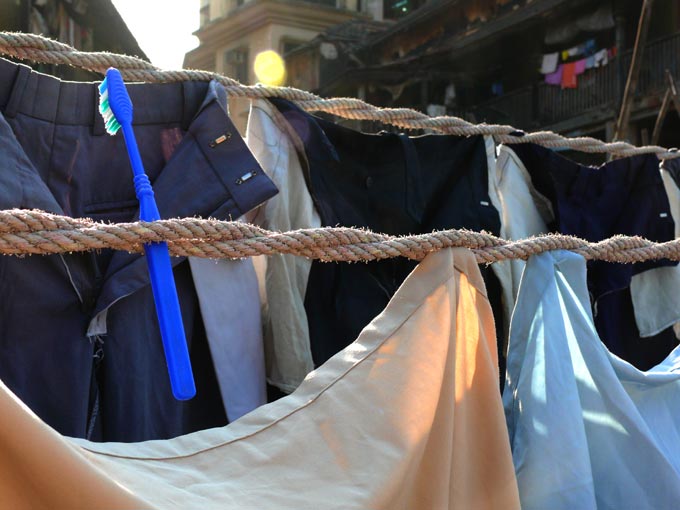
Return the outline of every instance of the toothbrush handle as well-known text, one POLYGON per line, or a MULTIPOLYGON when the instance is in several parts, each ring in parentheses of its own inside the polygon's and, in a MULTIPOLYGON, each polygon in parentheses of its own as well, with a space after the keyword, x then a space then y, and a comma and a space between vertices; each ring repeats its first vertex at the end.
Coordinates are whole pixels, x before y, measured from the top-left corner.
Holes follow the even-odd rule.
POLYGON ((196 393, 195 385, 184 330, 170 259, 167 243, 149 243, 144 245, 150 276, 153 294, 173 395, 178 400, 187 400, 193 398, 196 393))
MULTIPOLYGON (((162 242, 144 244, 152 289, 173 395, 178 400, 187 400, 195 397, 196 391, 174 279, 167 243, 162 242)), ((140 204, 140 221, 156 221, 161 219, 154 197, 153 189, 144 169, 131 124, 123 123, 122 128, 134 176, 133 181, 136 194, 140 204)))

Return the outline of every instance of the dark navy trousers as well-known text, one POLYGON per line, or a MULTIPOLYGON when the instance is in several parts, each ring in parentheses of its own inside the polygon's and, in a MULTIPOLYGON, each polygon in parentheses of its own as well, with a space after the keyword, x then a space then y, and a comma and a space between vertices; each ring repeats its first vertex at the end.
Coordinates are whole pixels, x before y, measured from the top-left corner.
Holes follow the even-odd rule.
MULTIPOLYGON (((304 143, 305 155, 303 164, 308 186, 324 226, 364 227, 376 232, 397 235, 428 233, 434 230, 461 228, 499 233, 500 219, 488 196, 488 173, 485 143, 482 136, 464 137, 433 135, 415 137, 386 133, 374 135, 357 132, 308 114, 285 100, 273 99, 272 103, 280 110, 304 143)), ((417 263, 404 257, 366 263, 326 263, 314 261, 309 277, 305 300, 314 363, 318 366, 356 339, 363 328, 380 313, 417 263)), ((493 309, 500 313, 500 287, 490 268, 482 267, 493 309)))
MULTIPOLYGON (((674 239, 674 225, 667 196, 659 170, 659 159, 654 155, 643 155, 614 160, 599 167, 584 166, 570 160, 549 149, 533 144, 515 144, 512 148, 527 168, 536 190, 552 201, 555 218, 554 224, 549 226, 552 231, 580 237, 592 242, 597 242, 618 234, 643 237, 652 241, 663 242, 674 239)), ((668 260, 650 260, 633 264, 624 264, 596 261, 588 261, 588 287, 591 298, 595 323, 599 336, 611 351, 644 371, 662 362, 678 343, 671 327, 652 337, 641 338, 635 320, 630 290, 632 276, 646 270, 676 264, 668 260)))
MULTIPOLYGON (((141 255, 103 250, 99 252, 27 257, 0 257, 0 379, 38 415, 63 435, 109 441, 137 441, 171 437, 227 423, 188 262, 180 257, 172 260, 197 388, 196 398, 185 402, 176 401, 171 393, 145 258, 141 255)), ((123 138, 106 134, 99 114, 97 84, 66 82, 31 71, 28 67, 0 60, 0 207, 33 209, 115 223, 138 219, 138 207, 123 138)), ((225 90, 217 83, 186 82, 170 84, 133 84, 128 87, 134 107, 134 127, 145 167, 152 182, 162 218, 195 216, 234 219, 276 194, 274 185, 261 171, 227 116, 225 90), (256 176, 244 181, 238 178, 253 170, 256 176), (225 142, 214 143, 225 134, 225 142)))

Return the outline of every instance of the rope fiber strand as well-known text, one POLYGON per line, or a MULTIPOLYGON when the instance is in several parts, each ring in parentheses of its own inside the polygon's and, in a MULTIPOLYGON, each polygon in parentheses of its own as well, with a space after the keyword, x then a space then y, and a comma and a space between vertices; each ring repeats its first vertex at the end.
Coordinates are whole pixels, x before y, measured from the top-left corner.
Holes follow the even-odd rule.
POLYGON ((346 119, 378 121, 405 129, 429 129, 437 132, 462 136, 479 135, 492 135, 498 143, 535 143, 550 148, 570 149, 592 153, 606 153, 621 157, 645 154, 655 154, 661 159, 670 159, 680 157, 680 151, 656 146, 637 147, 622 141, 608 143, 589 137, 568 138, 550 131, 527 133, 508 125, 474 124, 453 116, 430 117, 423 113, 408 108, 380 108, 354 98, 337 98, 325 99, 306 91, 288 87, 246 86, 233 79, 214 72, 190 70, 165 71, 140 58, 103 52, 85 52, 79 51, 66 44, 33 34, 6 32, 0 32, 0 54, 40 63, 65 64, 102 74, 111 66, 117 67, 127 81, 156 82, 199 81, 216 80, 224 86, 228 93, 234 96, 256 99, 275 97, 291 100, 307 111, 323 111, 346 119))
POLYGON ((143 222, 108 224, 56 215, 34 210, 0 210, 0 255, 39 255, 96 250, 109 248, 142 254, 144 243, 166 241, 172 255, 205 258, 241 258, 259 255, 290 254, 325 261, 365 262, 401 256, 419 261, 431 252, 451 247, 465 247, 471 249, 480 263, 490 263, 510 259, 526 259, 532 255, 552 250, 563 249, 574 251, 589 259, 607 260, 611 262, 630 263, 663 258, 680 261, 680 239, 663 243, 654 243, 639 237, 616 236, 597 243, 590 243, 576 237, 552 234, 518 241, 507 241, 487 233, 462 230, 435 231, 429 234, 395 237, 352 228, 318 228, 279 233, 270 231, 245 223, 207 219, 188 218, 143 222))
MULTIPOLYGON (((473 251, 479 263, 490 263, 510 259, 524 259, 545 251, 560 249, 571 250, 589 259, 628 263, 661 258, 680 261, 680 239, 663 243, 656 243, 637 237, 617 236, 595 243, 565 235, 548 235, 516 241, 506 241, 487 233, 462 230, 435 231, 429 234, 395 237, 353 228, 318 228, 279 233, 266 230, 246 223, 190 218, 115 224, 98 223, 88 219, 77 219, 36 211, 13 209, 0 212, 0 255, 39 255, 107 249, 142 253, 144 243, 166 241, 172 255, 208 258, 240 258, 260 255, 289 254, 327 261, 364 262, 401 256, 416 260, 424 258, 428 253, 450 247, 466 247, 473 251)), ((111 66, 118 67, 126 80, 146 82, 208 81, 217 79, 231 95, 249 98, 280 97, 294 101, 306 110, 328 112, 347 119, 376 120, 409 129, 425 129, 464 136, 475 135, 492 135, 498 143, 535 143, 552 148, 569 148, 584 152, 609 153, 622 157, 640 154, 655 154, 661 159, 680 157, 679 151, 655 146, 635 147, 625 142, 606 143, 590 137, 569 138, 547 131, 526 134, 510 126, 473 124, 459 118, 446 116, 432 118, 414 110, 402 108, 379 108, 354 98, 325 99, 305 91, 284 87, 247 86, 217 73, 190 70, 164 71, 139 58, 103 52, 81 52, 65 44, 33 34, 0 32, 0 54, 40 63, 65 64, 103 74, 111 66)))

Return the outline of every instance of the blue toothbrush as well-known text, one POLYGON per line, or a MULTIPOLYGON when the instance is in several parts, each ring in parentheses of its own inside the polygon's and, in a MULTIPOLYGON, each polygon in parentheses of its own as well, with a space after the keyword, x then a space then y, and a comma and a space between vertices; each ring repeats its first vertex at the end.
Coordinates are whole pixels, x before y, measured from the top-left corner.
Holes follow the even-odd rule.
MULTIPOLYGON (((173 395, 178 400, 188 400, 195 396, 196 391, 170 259, 167 243, 163 242, 143 244, 149 270, 151 283, 173 395)), ((144 169, 132 127, 133 106, 120 73, 116 68, 109 68, 104 79, 99 88, 100 96, 99 108, 106 125, 106 131, 113 136, 122 128, 125 141, 134 176, 135 192, 140 204, 140 221, 155 221, 161 219, 154 197, 154 192, 144 169)))

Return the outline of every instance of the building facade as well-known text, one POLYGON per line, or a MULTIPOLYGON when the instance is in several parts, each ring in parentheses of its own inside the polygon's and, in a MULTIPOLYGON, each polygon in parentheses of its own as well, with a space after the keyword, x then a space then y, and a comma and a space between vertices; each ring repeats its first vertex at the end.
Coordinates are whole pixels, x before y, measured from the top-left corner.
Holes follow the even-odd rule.
MULTIPOLYGON (((0 2, 0 28, 5 31, 16 31, 39 34, 63 42, 83 51, 106 51, 147 58, 113 4, 110 0, 5 0, 0 2)), ((37 70, 58 76, 64 79, 77 80, 100 79, 97 75, 65 66, 55 66, 40 64, 33 66, 37 70)))
MULTIPOLYGON (((186 56, 186 66, 218 71, 246 83, 254 83, 253 56, 265 49, 273 49, 285 56, 287 84, 326 96, 354 96, 380 106, 415 108, 433 115, 455 115, 474 122, 509 124, 526 131, 548 129, 572 136, 587 135, 610 141, 621 104, 643 0, 367 0, 203 0, 201 29, 196 33, 202 44, 186 56)), ((637 144, 648 143, 667 84, 666 71, 676 80, 680 80, 680 2, 676 0, 654 0, 627 140, 637 144)), ((673 110, 665 123, 659 143, 669 146, 680 146, 680 119, 673 110)), ((360 127, 370 131, 386 127, 363 122, 360 127)), ((245 107, 240 109, 240 126, 245 124, 245 107)))
MULTIPOLYGON (((356 20, 366 21, 377 20, 390 24, 392 20, 400 19, 421 6, 424 0, 201 0, 201 26, 195 34, 199 39, 200 46, 186 54, 183 67, 215 71, 236 79, 245 84, 253 84, 257 82, 254 70, 254 62, 257 55, 268 50, 273 50, 285 58, 289 76, 299 81, 300 74, 305 72, 307 63, 303 61, 301 69, 296 63, 289 64, 287 56, 308 43, 329 28, 356 20)), ((244 130, 247 105, 233 99, 230 104, 232 117, 239 129, 244 130)))
MULTIPOLYGON (((350 50, 349 58, 335 57, 342 65, 332 73, 324 72, 320 64, 315 67, 318 78, 314 91, 326 96, 353 94, 379 106, 410 107, 435 115, 455 115, 474 122, 509 124, 526 131, 549 129, 572 136, 585 135, 611 140, 625 85, 643 0, 433 0, 350 50)), ((643 54, 637 92, 634 98, 628 140, 639 144, 648 142, 667 84, 666 69, 676 80, 680 80, 680 3, 676 0, 655 0, 643 54)), ((669 146, 680 146, 680 120, 674 112, 668 118, 660 142, 669 146)), ((318 47, 308 53, 322 62, 323 34, 318 47)))

